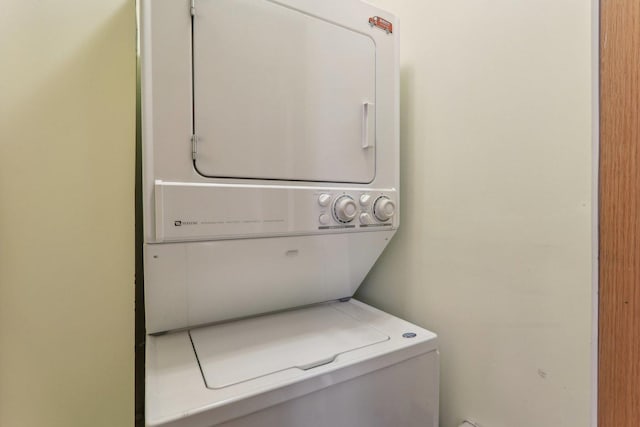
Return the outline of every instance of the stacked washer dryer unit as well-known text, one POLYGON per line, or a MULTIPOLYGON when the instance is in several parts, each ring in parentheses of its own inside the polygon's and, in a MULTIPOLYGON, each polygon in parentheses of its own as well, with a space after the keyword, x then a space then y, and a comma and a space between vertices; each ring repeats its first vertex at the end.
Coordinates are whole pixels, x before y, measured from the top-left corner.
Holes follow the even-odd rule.
POLYGON ((399 149, 398 144, 398 23, 393 15, 357 0, 141 0, 141 23, 145 298, 147 339, 146 354, 146 424, 155 426, 300 427, 436 427, 438 418, 438 355, 435 334, 350 298, 398 228, 399 149))

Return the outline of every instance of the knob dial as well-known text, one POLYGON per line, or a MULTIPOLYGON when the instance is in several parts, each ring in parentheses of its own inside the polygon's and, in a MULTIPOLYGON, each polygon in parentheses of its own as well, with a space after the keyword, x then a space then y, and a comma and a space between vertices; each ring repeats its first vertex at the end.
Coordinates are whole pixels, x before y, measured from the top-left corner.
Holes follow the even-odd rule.
POLYGON ((337 198, 334 204, 334 215, 336 220, 342 223, 347 223, 352 221, 356 217, 357 213, 357 206, 354 200, 350 196, 344 195, 337 198))
POLYGON ((329 204, 331 200, 331 195, 329 194, 324 193, 319 196, 318 201, 319 205, 324 207, 329 205, 329 204))
POLYGON ((370 204, 371 200, 371 196, 367 194, 364 194, 360 196, 359 201, 361 205, 366 207, 367 206, 370 204))
POLYGON ((372 224, 374 222, 370 214, 365 212, 364 212, 359 215, 359 217, 360 223, 364 225, 372 224))
POLYGON ((395 213, 395 203, 385 196, 380 196, 382 197, 377 198, 374 204, 373 214, 379 221, 383 222, 387 221, 392 218, 395 213))
POLYGON ((321 225, 325 225, 329 224, 330 220, 330 216, 326 214, 321 214, 319 217, 319 222, 321 225))

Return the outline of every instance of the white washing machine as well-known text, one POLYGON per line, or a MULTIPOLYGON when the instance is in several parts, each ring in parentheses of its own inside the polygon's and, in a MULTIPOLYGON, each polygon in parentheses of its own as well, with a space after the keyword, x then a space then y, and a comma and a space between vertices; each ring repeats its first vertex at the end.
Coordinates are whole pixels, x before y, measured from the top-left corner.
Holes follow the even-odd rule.
POLYGON ((146 329, 146 424, 150 426, 303 427, 436 427, 438 423, 438 354, 435 334, 350 298, 399 227, 398 64, 398 24, 395 16, 359 0, 141 0, 141 72, 143 140, 144 254, 146 329))

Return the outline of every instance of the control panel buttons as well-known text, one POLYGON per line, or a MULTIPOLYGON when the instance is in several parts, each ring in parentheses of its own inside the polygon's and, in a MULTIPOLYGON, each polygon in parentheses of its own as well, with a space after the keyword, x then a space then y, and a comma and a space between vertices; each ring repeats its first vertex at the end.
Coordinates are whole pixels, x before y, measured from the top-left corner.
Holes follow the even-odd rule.
POLYGON ((357 206, 355 202, 351 197, 347 195, 339 196, 334 203, 334 215, 336 220, 342 223, 347 223, 352 221, 356 217, 358 210, 357 206))
POLYGON ((329 224, 330 220, 330 216, 327 214, 321 214, 319 217, 319 222, 321 225, 325 225, 329 224))
POLYGON ((359 220, 361 224, 366 225, 371 224, 373 223, 373 219, 371 215, 368 213, 364 212, 359 215, 359 220))
POLYGON ((377 198, 374 204, 373 213, 376 219, 382 222, 387 221, 392 218, 395 213, 395 203, 385 196, 380 196, 382 197, 377 198))
POLYGON ((370 205, 371 201, 371 196, 367 194, 362 194, 359 199, 360 205, 365 207, 370 205))
POLYGON ((331 195, 329 194, 323 193, 325 194, 321 194, 318 198, 318 204, 323 207, 325 207, 329 205, 331 200, 331 195))

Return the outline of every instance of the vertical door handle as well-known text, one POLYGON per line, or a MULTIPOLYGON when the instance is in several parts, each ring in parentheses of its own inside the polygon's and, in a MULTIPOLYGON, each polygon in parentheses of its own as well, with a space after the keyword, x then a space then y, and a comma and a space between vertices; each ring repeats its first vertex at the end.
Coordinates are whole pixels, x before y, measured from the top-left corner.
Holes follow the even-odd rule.
POLYGON ((375 104, 367 101, 362 104, 362 148, 365 149, 370 148, 375 146, 375 109, 374 111, 375 104))

